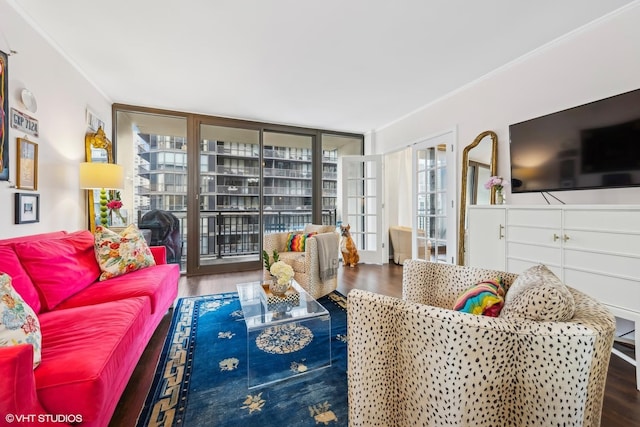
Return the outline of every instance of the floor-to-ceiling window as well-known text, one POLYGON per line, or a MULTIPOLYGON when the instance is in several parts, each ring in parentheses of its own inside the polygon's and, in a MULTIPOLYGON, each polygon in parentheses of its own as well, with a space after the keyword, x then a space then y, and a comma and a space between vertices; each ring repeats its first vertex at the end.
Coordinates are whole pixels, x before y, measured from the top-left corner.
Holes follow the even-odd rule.
POLYGON ((132 212, 130 217, 137 225, 152 211, 164 211, 177 218, 181 245, 178 262, 187 274, 198 274, 254 268, 260 268, 262 234, 266 232, 299 230, 308 222, 337 224, 339 191, 337 163, 341 155, 363 153, 363 136, 359 135, 163 111, 138 107, 114 105, 115 141, 118 163, 125 165, 128 183, 123 193, 132 212))

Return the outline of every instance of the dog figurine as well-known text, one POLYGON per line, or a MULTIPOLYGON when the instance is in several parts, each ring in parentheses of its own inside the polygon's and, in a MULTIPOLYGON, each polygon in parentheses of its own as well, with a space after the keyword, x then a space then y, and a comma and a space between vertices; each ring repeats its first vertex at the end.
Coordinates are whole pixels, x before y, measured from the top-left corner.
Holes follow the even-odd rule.
POLYGON ((341 231, 340 244, 340 250, 342 254, 343 263, 345 266, 348 265, 353 268, 359 261, 359 256, 356 245, 351 236, 350 231, 350 225, 348 224, 345 226, 340 226, 341 231))

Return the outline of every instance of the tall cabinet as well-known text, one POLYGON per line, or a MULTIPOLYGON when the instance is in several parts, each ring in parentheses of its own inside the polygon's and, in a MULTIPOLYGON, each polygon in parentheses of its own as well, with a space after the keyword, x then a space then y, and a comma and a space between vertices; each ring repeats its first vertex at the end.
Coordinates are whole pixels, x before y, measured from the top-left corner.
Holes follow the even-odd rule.
MULTIPOLYGON (((635 323, 635 342, 640 341, 640 232, 640 206, 614 205, 558 205, 548 206, 505 205, 499 206, 470 206, 467 235, 468 265, 499 269, 510 272, 518 273, 536 264, 545 264, 565 283, 596 298, 607 306, 615 316, 635 323)), ((640 391, 640 352, 636 351, 634 360, 622 354, 623 358, 636 366, 637 387, 640 391)))

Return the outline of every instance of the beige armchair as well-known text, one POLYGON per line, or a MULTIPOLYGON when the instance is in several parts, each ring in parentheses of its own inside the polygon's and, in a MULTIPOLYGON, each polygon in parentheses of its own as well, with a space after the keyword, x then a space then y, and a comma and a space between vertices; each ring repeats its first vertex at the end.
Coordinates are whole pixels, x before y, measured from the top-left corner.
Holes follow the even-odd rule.
MULTIPOLYGON (((312 297, 316 299, 329 293, 337 288, 337 272, 339 255, 339 237, 336 231, 336 227, 331 225, 326 226, 322 225, 307 224, 301 233, 307 234, 315 232, 319 234, 306 239, 305 252, 291 252, 285 251, 289 232, 270 233, 264 235, 263 247, 270 256, 273 250, 277 251, 281 260, 290 265, 294 271, 294 278, 312 297), (321 265, 320 252, 326 253, 325 260, 325 266, 321 265), (322 280, 323 272, 326 277, 322 280)), ((265 269, 265 279, 267 274, 265 269)))
MULTIPOLYGON (((405 260, 412 258, 412 228, 405 226, 391 226, 389 230, 393 253, 394 262, 397 264, 403 265, 405 260)), ((427 260, 430 259, 431 253, 431 241, 427 242, 426 254, 423 240, 421 240, 418 250, 418 258, 427 260)), ((419 236, 424 236, 424 230, 418 230, 419 236)))
MULTIPOLYGON (((460 293, 475 283, 501 276, 507 288, 519 277, 514 274, 469 267, 439 264, 418 260, 407 260, 403 269, 403 300, 354 289, 348 295, 348 393, 350 426, 436 426, 445 425, 468 426, 599 426, 607 371, 615 328, 613 315, 598 301, 572 288, 563 286, 563 293, 572 295, 573 317, 565 321, 546 321, 503 315, 509 300, 509 291, 500 317, 490 317, 451 310, 460 293)), ((529 295, 546 298, 550 293, 541 294, 536 291, 529 295)), ((556 307, 556 302, 551 297, 549 307, 556 307)), ((514 303, 513 309, 520 310, 524 307, 514 303)))

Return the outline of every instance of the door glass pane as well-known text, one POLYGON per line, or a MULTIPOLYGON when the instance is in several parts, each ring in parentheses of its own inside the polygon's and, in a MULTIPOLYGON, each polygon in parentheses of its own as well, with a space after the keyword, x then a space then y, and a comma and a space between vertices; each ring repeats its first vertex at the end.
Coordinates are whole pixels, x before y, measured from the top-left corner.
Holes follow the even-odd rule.
POLYGON ((273 132, 264 132, 263 160, 264 164, 264 225, 266 233, 273 232, 302 230, 306 224, 312 223, 312 146, 313 140, 312 136, 273 132))
POLYGON ((362 198, 358 197, 359 198, 354 198, 350 197, 349 199, 348 197, 348 206, 349 212, 354 213, 358 213, 362 212, 362 198))
MULTIPOLYGON (((446 214, 447 184, 446 177, 447 169, 445 145, 439 145, 420 149, 416 152, 417 168, 416 174, 417 190, 416 200, 417 242, 419 248, 427 248, 423 256, 431 261, 446 262, 446 223, 446 214), (430 255, 428 248, 431 248, 430 255)), ((418 251, 421 258, 422 252, 418 251)))
POLYGON ((117 163, 123 166, 126 175, 125 188, 120 192, 124 207, 120 210, 127 222, 136 224, 139 228, 149 230, 152 245, 161 245, 167 247, 167 262, 180 264, 182 271, 186 268, 187 226, 187 173, 186 146, 187 121, 184 117, 124 111, 117 111, 116 119, 117 163))
MULTIPOLYGON (((346 156, 363 155, 363 138, 350 136, 338 135, 327 133, 321 134, 322 160, 322 165, 323 169, 322 178, 322 208, 323 224, 339 224, 338 213, 339 197, 341 193, 346 193, 345 189, 341 189, 341 171, 338 170, 338 162, 341 157, 346 156)), ((361 163, 359 166, 349 167, 347 174, 349 178, 355 178, 362 177, 364 165, 361 163)), ((354 192, 358 189, 352 189, 354 192)))
POLYGON ((348 181, 348 190, 349 194, 361 195, 364 194, 364 182, 361 180, 352 180, 348 181))
POLYGON ((200 242, 199 265, 203 266, 239 262, 256 261, 260 259, 261 229, 260 225, 259 204, 260 161, 259 156, 259 131, 256 130, 201 124, 199 146, 200 150, 199 181, 199 224, 200 242))

